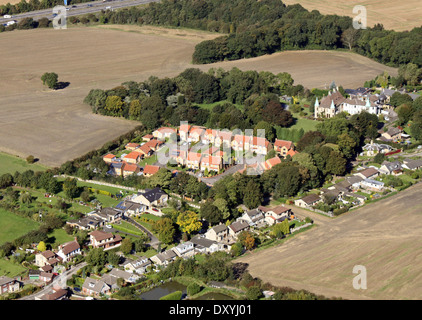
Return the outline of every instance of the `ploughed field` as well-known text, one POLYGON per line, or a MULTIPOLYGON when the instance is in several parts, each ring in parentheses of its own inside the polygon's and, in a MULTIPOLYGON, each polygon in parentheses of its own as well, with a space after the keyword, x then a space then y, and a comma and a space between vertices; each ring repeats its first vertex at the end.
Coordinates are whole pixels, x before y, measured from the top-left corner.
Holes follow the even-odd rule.
POLYGON ((387 29, 392 29, 398 31, 410 30, 414 28, 422 25, 421 17, 422 13, 422 2, 419 0, 408 0, 404 1, 388 0, 361 0, 357 1, 343 0, 282 0, 286 5, 290 5, 298 3, 309 11, 316 10, 323 14, 336 14, 342 16, 347 16, 356 17, 360 12, 353 13, 354 6, 358 5, 365 6, 367 13, 367 26, 370 27, 378 23, 382 24, 387 29))
POLYGON ((191 65, 195 44, 220 35, 201 31, 148 27, 107 25, 98 27, 71 27, 65 30, 43 29, 17 30, 0 34, 0 54, 2 61, 0 68, 0 113, 0 150, 23 157, 31 154, 40 159, 40 163, 49 166, 57 166, 100 146, 135 127, 138 122, 92 114, 89 106, 83 104, 84 98, 92 88, 110 89, 128 80, 143 81, 153 75, 159 77, 173 77, 189 67, 197 67, 204 70, 214 67, 222 67, 228 70, 236 66, 243 70, 270 71, 274 73, 291 72, 296 84, 302 84, 310 89, 316 87, 322 88, 334 81, 345 88, 361 86, 365 80, 371 79, 385 70, 396 75, 396 69, 384 66, 367 58, 347 52, 311 51, 290 51, 255 58, 204 65, 191 65), (42 85, 40 78, 44 72, 57 72, 60 81, 70 83, 63 89, 53 91, 42 85))
MULTIPOLYGON (((420 199, 422 184, 419 183, 393 196, 368 205, 329 221, 316 222, 317 226, 296 236, 280 245, 239 258, 236 262, 249 263, 248 269, 253 276, 279 286, 288 286, 298 289, 303 289, 330 297, 340 297, 347 299, 422 299, 422 203, 420 199), (358 265, 365 266, 367 275, 367 290, 358 290, 353 287, 353 279, 362 272, 353 273, 353 268, 358 265)), ((298 216, 306 216, 306 213, 298 212, 298 216)))

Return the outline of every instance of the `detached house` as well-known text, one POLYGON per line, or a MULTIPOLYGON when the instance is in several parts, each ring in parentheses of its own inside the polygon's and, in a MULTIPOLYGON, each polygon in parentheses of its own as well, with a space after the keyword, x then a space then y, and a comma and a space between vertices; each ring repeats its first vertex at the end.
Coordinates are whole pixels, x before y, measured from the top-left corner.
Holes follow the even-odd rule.
POLYGON ((399 175, 403 172, 401 163, 398 161, 391 162, 385 161, 384 161, 379 169, 379 172, 383 174, 390 175, 399 175))
POLYGON ((229 231, 229 234, 235 238, 237 238, 241 232, 250 230, 250 226, 248 222, 241 220, 239 220, 234 222, 228 227, 229 231))
POLYGON ((215 241, 208 239, 203 235, 197 235, 190 240, 194 245, 194 249, 196 253, 211 253, 223 250, 226 248, 223 244, 220 244, 215 241))
POLYGON ((251 145, 249 149, 257 154, 266 155, 269 150, 270 150, 271 146, 271 145, 267 139, 262 137, 253 137, 251 140, 251 145))
POLYGON ((98 297, 101 295, 109 295, 111 292, 111 287, 104 282, 105 281, 95 279, 88 277, 87 277, 82 287, 82 293, 86 294, 86 295, 98 297))
POLYGON ((132 202, 140 203, 147 207, 145 209, 149 209, 153 207, 160 206, 168 202, 168 195, 163 191, 159 188, 157 187, 153 189, 146 189, 144 193, 139 193, 132 198, 132 202))
POLYGON ((186 258, 190 257, 194 255, 194 245, 191 241, 187 241, 185 242, 180 244, 173 248, 173 250, 177 255, 179 257, 186 258))
POLYGON ((131 152, 125 156, 124 157, 124 161, 128 163, 135 164, 139 163, 141 161, 141 157, 140 153, 133 151, 131 152))
POLYGON ((137 143, 129 142, 129 143, 125 145, 125 149, 132 151, 133 151, 141 146, 139 145, 141 144, 137 143))
POLYGON ((104 156, 103 157, 103 161, 107 163, 113 163, 111 162, 116 161, 116 156, 113 154, 110 153, 104 156))
POLYGON ((204 136, 205 130, 203 127, 196 126, 192 126, 188 136, 188 141, 191 142, 198 142, 202 139, 203 134, 204 136))
POLYGON ((189 133, 191 129, 192 126, 187 124, 181 124, 179 128, 179 136, 181 141, 187 141, 188 139, 189 133))
POLYGON ((260 209, 254 209, 244 212, 244 214, 237 220, 243 220, 247 222, 251 226, 259 226, 265 224, 265 217, 263 213, 260 209))
POLYGON ((166 138, 170 138, 172 134, 176 134, 176 130, 172 128, 168 127, 161 127, 153 132, 153 136, 158 139, 161 140, 165 140, 166 138))
POLYGON ((45 266, 54 266, 59 263, 59 260, 56 254, 50 250, 45 250, 47 251, 44 251, 35 255, 35 265, 36 265, 41 268, 45 266))
POLYGON ((96 230, 88 234, 90 237, 90 245, 91 245, 95 248, 99 248, 101 247, 105 249, 109 249, 114 248, 120 246, 122 241, 122 237, 119 235, 113 235, 113 234, 98 230, 96 230))
POLYGON ((123 174, 123 177, 126 177, 134 174, 138 174, 140 172, 140 168, 137 164, 131 163, 125 163, 122 174, 123 174))
POLYGON ((150 259, 156 264, 161 266, 165 266, 169 264, 169 263, 173 261, 178 257, 176 253, 172 250, 170 249, 168 250, 151 257, 150 259))
POLYGON ((74 256, 81 254, 80 246, 76 239, 73 241, 71 241, 59 246, 58 248, 59 250, 57 254, 59 256, 63 259, 63 263, 64 262, 70 261, 74 256))
POLYGON ((151 165, 150 165, 146 164, 143 170, 143 175, 147 177, 151 176, 155 174, 159 171, 160 167, 159 166, 151 165))
POLYGON ((149 258, 143 256, 138 259, 131 261, 129 261, 123 265, 124 269, 128 272, 134 272, 140 274, 144 274, 146 271, 147 267, 151 266, 152 264, 149 258))
POLYGON ((289 141, 276 139, 274 143, 274 149, 276 152, 278 154, 284 158, 286 158, 290 150, 294 150, 294 145, 292 141, 289 141))
POLYGON ((207 239, 213 240, 218 242, 221 241, 222 241, 227 238, 228 234, 229 234, 227 226, 223 224, 218 224, 220 225, 215 226, 207 231, 205 235, 207 239))
POLYGON ((292 214, 291 209, 288 208, 283 205, 282 205, 275 207, 271 208, 261 207, 263 206, 257 207, 264 213, 265 217, 265 221, 266 221, 268 225, 271 225, 282 222, 283 220, 288 219, 290 218, 292 214))
POLYGON ((5 293, 10 293, 18 291, 20 288, 20 282, 14 279, 10 278, 6 276, 0 276, 0 295, 4 294, 5 293))
POLYGON ((378 176, 379 175, 379 171, 375 168, 371 167, 366 169, 365 169, 354 174, 355 175, 360 177, 363 179, 372 179, 378 176))
POLYGON ((396 142, 401 139, 402 132, 403 131, 398 128, 394 127, 390 127, 387 131, 381 134, 381 136, 385 139, 383 140, 389 141, 396 142))

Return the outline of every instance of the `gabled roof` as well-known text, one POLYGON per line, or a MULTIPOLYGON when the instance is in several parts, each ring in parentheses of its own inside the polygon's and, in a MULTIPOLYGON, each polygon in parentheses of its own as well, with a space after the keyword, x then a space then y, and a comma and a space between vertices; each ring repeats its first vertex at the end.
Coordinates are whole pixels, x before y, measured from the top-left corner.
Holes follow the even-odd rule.
POLYGON ((113 234, 111 233, 105 232, 100 230, 96 230, 89 233, 89 235, 90 235, 96 239, 96 241, 100 241, 108 239, 113 238, 113 234))
POLYGON ((72 241, 63 245, 62 250, 62 251, 65 255, 77 250, 80 249, 80 246, 78 242, 76 241, 72 241))
POLYGON ((308 205, 320 200, 321 200, 319 195, 315 194, 312 194, 308 195, 300 199, 303 201, 307 204, 308 204, 308 205))
POLYGON ((139 169, 138 165, 130 163, 125 163, 124 169, 122 170, 129 172, 135 172, 139 169))
POLYGON ((109 154, 104 155, 103 158, 104 159, 112 159, 116 157, 114 154, 109 153, 109 154))
POLYGON ((227 226, 224 224, 220 224, 218 225, 213 227, 212 229, 213 229, 215 233, 219 233, 223 231, 226 231, 227 230, 227 226))
POLYGON ((125 147, 128 148, 137 148, 141 145, 138 143, 128 142, 130 143, 127 143, 125 147))
POLYGON ((133 159, 135 160, 139 158, 140 156, 139 152, 138 152, 133 151, 129 153, 123 158, 126 159, 133 159))
POLYGON ((187 156, 187 160, 190 161, 200 161, 202 156, 202 154, 200 153, 195 152, 191 151, 189 151, 187 156))
POLYGON ((221 164, 222 160, 222 158, 218 156, 203 156, 201 160, 201 164, 219 165, 221 164))
POLYGON ((234 222, 228 227, 236 233, 245 229, 249 227, 249 224, 245 221, 240 220, 235 222, 234 222))
POLYGON ((361 174, 367 178, 372 176, 380 172, 376 169, 372 167, 371 167, 369 168, 368 168, 358 172, 357 173, 361 174))
POLYGON ((158 172, 160 168, 159 166, 151 165, 146 164, 143 170, 144 175, 145 174, 150 174, 152 175, 158 172))
POLYGON ((274 143, 274 146, 278 148, 280 148, 284 147, 288 149, 291 149, 293 145, 293 142, 291 141, 282 140, 276 139, 274 143))
POLYGON ((166 193, 162 191, 159 187, 157 187, 153 189, 146 189, 144 193, 141 194, 150 202, 152 202, 158 200, 162 195, 166 195, 166 193))

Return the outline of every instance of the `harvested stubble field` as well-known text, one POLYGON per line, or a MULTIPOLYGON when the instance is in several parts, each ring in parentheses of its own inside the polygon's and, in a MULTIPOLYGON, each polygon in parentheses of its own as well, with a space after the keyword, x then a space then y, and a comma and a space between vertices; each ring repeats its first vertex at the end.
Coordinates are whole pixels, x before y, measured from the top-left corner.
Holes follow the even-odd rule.
POLYGON ((317 222, 317 227, 296 236, 280 245, 239 258, 237 262, 248 263, 251 274, 275 285, 304 289, 330 297, 340 297, 347 299, 422 299, 422 203, 420 199, 422 184, 420 183, 400 193, 350 212, 332 220, 322 219, 322 223, 317 222), (357 275, 352 272, 355 265, 361 265, 367 268, 367 290, 357 290, 353 288, 353 278, 357 275))
POLYGON ((195 45, 201 41, 214 38, 220 34, 180 29, 166 29, 162 28, 114 25, 98 27, 73 27, 66 30, 40 29, 5 32, 0 35, 0 54, 2 61, 0 68, 0 109, 2 116, 0 120, 0 150, 23 157, 31 154, 40 159, 40 164, 56 166, 83 154, 128 131, 136 126, 137 122, 92 114, 89 106, 83 104, 83 100, 91 88, 108 89, 130 80, 142 81, 153 75, 158 77, 175 76, 187 68, 195 66, 205 71, 212 67, 222 67, 228 70, 236 66, 243 70, 271 71, 275 73, 288 72, 292 74, 296 84, 302 84, 308 88, 323 87, 335 80, 336 84, 351 87, 361 86, 365 80, 371 79, 385 70, 394 75, 397 69, 384 66, 364 57, 347 52, 311 51, 290 51, 256 58, 197 66, 190 64, 195 45), (71 83, 67 88, 54 91, 43 86, 40 77, 45 72, 57 72, 60 81, 71 83))
POLYGON ((420 27, 422 24, 421 15, 422 17, 422 2, 419 0, 408 0, 404 1, 388 0, 357 0, 353 1, 347 0, 282 0, 286 5, 290 5, 298 3, 308 10, 317 10, 323 14, 336 14, 342 16, 349 16, 354 17, 358 15, 352 12, 355 5, 365 6, 367 11, 367 26, 370 27, 378 23, 383 24, 386 29, 392 29, 398 31, 412 30, 415 27, 420 27))

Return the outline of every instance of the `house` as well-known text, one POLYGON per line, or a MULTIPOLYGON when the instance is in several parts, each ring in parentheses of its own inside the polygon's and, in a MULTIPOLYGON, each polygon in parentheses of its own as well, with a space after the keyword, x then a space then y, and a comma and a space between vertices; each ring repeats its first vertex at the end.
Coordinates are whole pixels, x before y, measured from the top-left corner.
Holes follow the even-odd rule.
POLYGON ((114 248, 120 246, 122 241, 122 237, 119 235, 114 235, 111 233, 105 232, 100 230, 96 230, 88 234, 90 237, 90 245, 94 247, 95 248, 99 248, 101 247, 105 249, 109 249, 114 248))
POLYGON ((127 262, 123 265, 125 271, 140 274, 144 274, 147 270, 148 267, 152 265, 152 263, 149 258, 143 256, 135 260, 131 260, 127 262))
POLYGON ((304 208, 311 208, 319 202, 322 201, 322 200, 318 194, 311 194, 299 199, 294 202, 296 206, 304 208))
POLYGON ((205 131, 202 137, 202 143, 205 144, 214 144, 215 138, 217 136, 217 132, 219 131, 212 129, 205 129, 205 131))
POLYGON ((399 175, 403 172, 401 163, 398 161, 391 162, 385 161, 380 165, 379 172, 383 174, 390 175, 399 175))
POLYGON ((176 253, 172 250, 170 249, 151 257, 150 260, 154 262, 156 264, 161 266, 165 266, 169 264, 169 263, 173 261, 178 257, 176 253))
POLYGON ((263 166, 264 170, 269 170, 275 166, 276 165, 281 163, 281 161, 279 157, 277 156, 272 158, 271 158, 267 160, 263 163, 263 166))
POLYGON ((10 293, 18 291, 20 288, 20 282, 15 279, 7 277, 8 276, 0 276, 0 295, 4 294, 5 293, 10 293))
POLYGON ((157 151, 165 142, 161 140, 155 139, 151 139, 151 140, 147 142, 142 146, 146 146, 148 147, 154 151, 157 151))
POLYGON ((271 145, 267 139, 263 137, 252 137, 251 142, 251 144, 249 150, 257 154, 266 155, 269 150, 270 150, 271 146, 271 145))
POLYGON ((158 166, 146 164, 143 170, 143 175, 147 177, 151 176, 155 174, 159 171, 160 167, 158 166))
POLYGON ((278 155, 283 156, 281 157, 286 158, 290 150, 294 150, 294 145, 292 141, 289 141, 276 139, 274 143, 274 149, 278 155))
POLYGON ((52 292, 48 293, 45 294, 40 297, 35 297, 35 300, 54 301, 55 300, 66 300, 68 295, 68 290, 60 288, 54 288, 53 287, 52 292))
POLYGON ((200 169, 200 166, 202 154, 200 153, 189 151, 187 157, 186 162, 186 166, 189 168, 196 170, 200 169))
POLYGON ((107 208, 103 208, 99 211, 93 211, 89 213, 90 218, 91 217, 97 217, 98 219, 102 219, 104 222, 109 223, 115 223, 120 221, 122 217, 122 213, 123 212, 118 209, 110 207, 105 207, 107 208))
POLYGON ((250 144, 251 136, 248 136, 237 134, 238 135, 234 135, 233 139, 231 142, 231 146, 233 150, 238 151, 244 151, 247 143, 249 149, 250 144))
POLYGON ((231 146, 232 136, 232 132, 230 131, 223 130, 217 132, 214 141, 214 145, 219 148, 220 148, 221 145, 226 145, 224 146, 229 147, 231 146))
POLYGON ((95 229, 104 225, 104 221, 101 219, 94 216, 90 217, 82 217, 81 219, 71 220, 67 221, 66 224, 69 224, 71 227, 76 228, 82 230, 88 230, 95 229))
POLYGON ((62 245, 59 245, 57 255, 61 257, 64 263, 65 262, 70 261, 74 256, 82 254, 81 253, 80 246, 78 242, 77 242, 75 237, 75 240, 66 243, 62 245))
POLYGON ((251 210, 244 212, 244 213, 240 218, 239 216, 238 220, 243 220, 247 222, 251 226, 261 226, 265 224, 265 217, 263 213, 259 208, 251 210))
POLYGON ((87 295, 92 296, 98 297, 102 295, 109 295, 111 292, 111 287, 101 280, 90 278, 92 277, 87 277, 84 282, 82 286, 82 293, 87 295))
POLYGON ((123 162, 113 162, 110 164, 110 168, 109 173, 113 175, 120 176, 122 176, 123 172, 123 167, 125 163, 123 162))
POLYGON ((227 238, 228 234, 228 230, 227 226, 221 223, 219 225, 215 226, 207 231, 204 236, 208 239, 219 242, 227 238))
POLYGON ((148 209, 153 208, 151 207, 161 206, 167 203, 168 199, 168 195, 158 187, 157 187, 153 189, 145 189, 145 193, 139 193, 132 198, 131 200, 134 202, 143 204, 148 209))
POLYGON ((387 141, 396 142, 401 139, 402 135, 402 130, 398 129, 400 128, 393 127, 389 127, 387 131, 382 133, 381 136, 387 141))
POLYGON ((176 164, 180 166, 184 166, 186 163, 188 151, 176 149, 177 150, 171 150, 170 153, 170 163, 172 164, 176 164))
POLYGON ((250 226, 248 222, 242 220, 238 220, 229 225, 228 230, 229 228, 229 234, 235 238, 237 238, 241 232, 250 230, 250 226))
POLYGON ((59 261, 57 258, 57 256, 54 252, 50 250, 45 250, 47 251, 44 251, 35 255, 35 265, 36 265, 41 268, 47 265, 52 266, 56 265, 59 261))
POLYGON ((195 253, 211 253, 219 251, 224 250, 225 246, 224 245, 212 240, 208 239, 203 235, 197 235, 190 240, 193 244, 194 246, 195 253))
POLYGON ((121 210, 122 210, 123 214, 127 216, 138 215, 145 211, 146 207, 145 205, 128 200, 125 200, 121 202, 114 208, 121 210))
POLYGON ((173 248, 172 248, 175 253, 176 253, 178 257, 186 258, 190 257, 194 255, 194 245, 191 241, 187 241, 185 242, 180 244, 173 248))
POLYGON ((124 161, 131 164, 136 164, 140 162, 141 160, 141 156, 139 152, 132 151, 124 156, 124 161))
POLYGON ((40 275, 39 280, 46 283, 47 284, 51 283, 52 282, 55 275, 53 273, 49 272, 45 272, 41 271, 40 275))
POLYGON ((382 144, 374 143, 371 140, 371 143, 364 146, 363 145, 364 154, 365 152, 367 156, 373 156, 379 153, 383 153, 383 154, 391 151, 392 149, 392 147, 386 144, 382 144))
POLYGON ((148 134, 142 137, 143 142, 144 141, 147 142, 154 138, 155 137, 151 134, 148 134))
POLYGON ((379 171, 375 168, 373 167, 369 167, 369 168, 359 171, 353 175, 361 177, 363 179, 372 179, 378 176, 379 175, 379 171))
POLYGON ((130 142, 125 145, 125 149, 132 151, 133 151, 141 146, 139 145, 141 144, 137 143, 130 142))
POLYGON ((189 133, 191 129, 192 126, 187 124, 181 124, 179 127, 179 136, 181 141, 187 141, 188 139, 189 133))
POLYGON ((127 283, 135 283, 139 278, 139 276, 135 274, 121 270, 117 268, 113 268, 108 274, 109 275, 116 278, 116 279, 121 278, 127 283))
POLYGON ((134 174, 138 174, 140 172, 140 168, 137 164, 131 163, 125 163, 122 174, 123 174, 123 177, 126 177, 134 174))
POLYGON ((362 177, 355 175, 351 176, 346 178, 346 179, 351 186, 349 187, 353 190, 358 190, 360 188, 360 184, 363 179, 362 177))
POLYGON ((361 182, 361 186, 363 190, 364 189, 377 192, 382 191, 384 187, 384 183, 382 182, 370 179, 365 179, 361 182))
POLYGON ((114 154, 108 153, 110 154, 105 154, 107 155, 103 156, 103 161, 107 163, 113 163, 111 162, 116 161, 116 156, 114 154))
POLYGON ((149 145, 145 143, 135 150, 134 151, 134 152, 139 153, 141 158, 143 158, 150 157, 153 153, 154 152, 149 145))
POLYGON ((209 156, 203 156, 200 163, 200 167, 201 171, 205 171, 206 169, 209 171, 214 171, 219 172, 223 167, 223 162, 221 157, 217 156, 213 156, 207 155, 209 156))
POLYGON ((291 209, 288 208, 283 205, 280 205, 272 208, 268 208, 261 206, 257 208, 262 211, 265 216, 265 220, 269 226, 277 223, 279 223, 286 219, 289 219, 292 215, 291 209))
POLYGON ((402 165, 403 168, 411 170, 416 170, 422 168, 422 160, 420 159, 416 159, 418 160, 404 160, 404 163, 402 165))
POLYGON ((202 127, 196 126, 192 126, 189 132, 188 138, 188 142, 199 142, 202 138, 205 132, 205 129, 202 127))
POLYGON ((160 127, 160 128, 154 131, 152 136, 160 140, 165 140, 166 138, 170 138, 172 134, 176 134, 176 130, 172 128, 168 127, 160 127))

